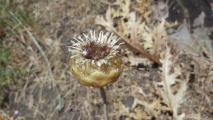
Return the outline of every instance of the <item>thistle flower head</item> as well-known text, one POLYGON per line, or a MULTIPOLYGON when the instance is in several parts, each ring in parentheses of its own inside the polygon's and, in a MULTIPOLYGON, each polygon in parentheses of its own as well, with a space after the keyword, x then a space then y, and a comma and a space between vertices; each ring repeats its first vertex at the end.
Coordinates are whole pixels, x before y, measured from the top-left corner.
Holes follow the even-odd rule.
POLYGON ((121 58, 118 54, 118 50, 120 46, 121 43, 119 43, 118 37, 109 32, 102 32, 102 31, 98 33, 97 35, 95 31, 91 31, 87 34, 83 34, 77 37, 72 39, 72 46, 70 46, 69 50, 71 53, 70 63, 71 71, 75 77, 79 80, 81 84, 96 87, 101 87, 113 82, 116 81, 122 71, 122 62, 121 58))

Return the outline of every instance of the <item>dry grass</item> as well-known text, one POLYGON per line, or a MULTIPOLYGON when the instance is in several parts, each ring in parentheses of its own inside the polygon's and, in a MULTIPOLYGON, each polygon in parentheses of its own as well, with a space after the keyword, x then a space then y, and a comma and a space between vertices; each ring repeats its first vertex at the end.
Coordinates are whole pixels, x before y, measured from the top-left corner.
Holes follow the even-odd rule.
MULTIPOLYGON (((75 35, 85 31, 91 28, 102 29, 107 29, 111 28, 126 40, 131 40, 136 43, 139 43, 143 50, 149 54, 160 56, 162 54, 161 59, 169 63, 174 63, 171 66, 163 62, 162 69, 152 68, 150 62, 142 63, 143 59, 135 60, 141 57, 134 54, 131 49, 122 49, 127 52, 126 62, 132 62, 133 66, 126 65, 123 74, 119 80, 111 86, 106 87, 109 104, 109 113, 110 119, 117 120, 119 119, 124 120, 145 120, 149 119, 166 120, 171 120, 173 119, 180 120, 184 117, 180 113, 185 113, 184 119, 189 120, 191 119, 196 120, 200 119, 209 120, 213 117, 211 114, 212 110, 212 89, 213 71, 212 64, 211 45, 206 50, 203 46, 208 45, 209 39, 205 38, 203 44, 199 43, 198 51, 205 51, 206 57, 199 53, 184 52, 176 47, 169 46, 169 52, 165 49, 170 36, 167 31, 171 24, 161 19, 155 19, 157 15, 168 15, 158 13, 152 9, 146 12, 148 4, 157 7, 153 2, 136 6, 135 2, 116 0, 115 4, 91 0, 75 0, 71 1, 61 0, 45 1, 39 0, 35 2, 25 1, 17 1, 0 7, 5 7, 4 15, 8 19, 4 19, 3 28, 7 35, 3 39, 4 47, 11 48, 10 60, 12 60, 11 65, 21 70, 20 76, 14 79, 15 84, 10 87, 9 101, 5 102, 5 106, 1 108, 13 118, 15 110, 19 111, 19 118, 29 120, 98 120, 103 119, 102 101, 97 90, 81 86, 72 76, 69 71, 69 55, 66 50, 66 46, 70 45, 69 39, 75 35), (107 17, 105 22, 100 23, 104 27, 96 26, 94 22, 96 17, 101 15, 107 17), (27 8, 22 13, 16 12, 19 8, 27 8), (138 63, 146 65, 137 70, 138 63), (180 66, 180 75, 174 71, 180 66), (156 86, 158 82, 163 86, 156 86), (117 23, 116 28, 113 23, 117 23), (123 21, 126 17, 127 22, 123 21), (170 70, 165 72, 165 69, 170 70)), ((197 34, 196 39, 201 39, 197 34)))

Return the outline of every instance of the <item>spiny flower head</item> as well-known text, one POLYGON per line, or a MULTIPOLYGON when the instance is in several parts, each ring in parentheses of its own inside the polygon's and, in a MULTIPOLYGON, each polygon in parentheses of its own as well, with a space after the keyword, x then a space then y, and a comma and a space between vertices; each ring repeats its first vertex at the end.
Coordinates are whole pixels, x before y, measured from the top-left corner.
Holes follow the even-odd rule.
POLYGON ((72 39, 72 46, 69 47, 69 51, 71 52, 70 63, 71 71, 75 77, 79 80, 81 84, 96 87, 101 87, 113 82, 117 80, 122 71, 122 60, 118 53, 118 49, 119 49, 121 43, 119 43, 118 37, 113 34, 114 33, 106 32, 99 32, 99 34, 96 34, 96 32, 91 30, 88 34, 83 34, 77 37, 72 39))

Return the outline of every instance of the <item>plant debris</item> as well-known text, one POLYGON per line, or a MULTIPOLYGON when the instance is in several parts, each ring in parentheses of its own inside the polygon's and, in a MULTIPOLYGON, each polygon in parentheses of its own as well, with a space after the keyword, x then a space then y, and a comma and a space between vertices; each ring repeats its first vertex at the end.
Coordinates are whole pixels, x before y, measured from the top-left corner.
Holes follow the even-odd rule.
POLYGON ((0 0, 0 59, 2 71, 0 81, 0 120, 75 120, 100 120, 104 118, 102 106, 103 104, 99 94, 94 88, 82 87, 69 71, 69 59, 71 55, 68 51, 68 46, 72 46, 70 40, 77 35, 91 30, 106 31, 112 32, 118 36, 126 43, 119 52, 122 56, 125 65, 122 73, 120 77, 113 85, 104 87, 107 91, 106 95, 108 99, 108 112, 110 120, 212 120, 213 102, 213 42, 211 38, 212 30, 212 1, 208 0, 140 0, 59 0, 46 1, 42 0, 33 1, 19 0, 15 1, 11 0, 0 0), (157 62, 158 67, 154 67, 157 62))

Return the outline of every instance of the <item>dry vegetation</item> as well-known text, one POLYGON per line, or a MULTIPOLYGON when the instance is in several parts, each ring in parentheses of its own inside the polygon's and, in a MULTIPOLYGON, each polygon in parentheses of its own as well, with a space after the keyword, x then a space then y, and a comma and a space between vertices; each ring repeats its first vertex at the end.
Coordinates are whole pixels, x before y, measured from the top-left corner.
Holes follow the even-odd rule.
POLYGON ((199 14, 192 24, 188 18, 184 18, 182 22, 169 22, 169 9, 178 6, 182 6, 179 9, 185 12, 187 10, 179 0, 156 1, 152 0, 50 0, 0 0, 0 107, 0 120, 99 120, 103 119, 103 103, 97 90, 80 85, 73 77, 69 71, 69 65, 68 63, 70 54, 67 50, 67 46, 70 46, 70 39, 80 33, 93 29, 110 31, 116 34, 126 43, 123 47, 121 51, 125 65, 123 73, 119 80, 111 86, 106 86, 109 105, 109 114, 110 120, 213 120, 213 52, 212 41, 209 36, 213 28, 210 26, 204 26, 204 13, 199 14))

